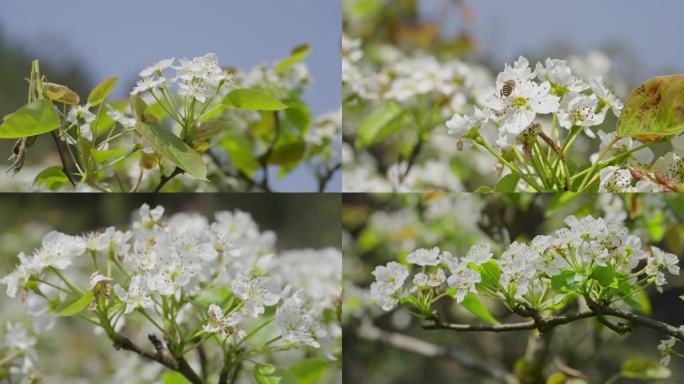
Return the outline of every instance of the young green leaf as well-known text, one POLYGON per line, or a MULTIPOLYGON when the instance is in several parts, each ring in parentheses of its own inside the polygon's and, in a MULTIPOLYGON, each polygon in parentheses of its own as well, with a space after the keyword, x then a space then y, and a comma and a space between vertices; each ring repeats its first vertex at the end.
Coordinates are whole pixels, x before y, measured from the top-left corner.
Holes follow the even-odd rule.
POLYGON ((89 290, 82 296, 57 313, 58 316, 72 316, 82 311, 89 305, 93 298, 93 291, 89 290))
POLYGON ((463 301, 461 304, 470 312, 482 320, 488 323, 493 324, 498 324, 499 322, 492 316, 484 305, 480 301, 475 295, 470 293, 465 296, 463 301))
POLYGON ((653 380, 666 379, 671 376, 671 372, 668 368, 661 365, 656 361, 640 358, 633 358, 624 362, 620 373, 623 378, 646 380, 653 380))
POLYGON ((642 141, 654 143, 659 141, 666 137, 674 135, 684 131, 684 75, 671 75, 652 78, 633 90, 626 100, 617 125, 617 136, 622 137, 631 137, 642 141))
POLYGON ((49 190, 53 191, 58 189, 69 182, 67 175, 64 172, 62 166, 52 166, 43 170, 34 178, 33 185, 37 187, 44 187, 49 190))
POLYGON ((249 110, 260 110, 264 111, 269 110, 274 111, 288 108, 289 107, 270 94, 260 90, 245 88, 232 90, 224 99, 223 104, 230 107, 249 110))
POLYGON ((306 359, 301 361, 300 361, 289 367, 288 371, 296 380, 298 384, 317 384, 324 374, 328 365, 326 361, 318 359, 306 359))
POLYGON ((136 125, 136 129, 152 146, 156 150, 186 172, 191 175, 201 180, 206 180, 206 176, 207 170, 202 155, 192 149, 171 132, 163 127, 140 123, 136 125))
POLYGON ((279 62, 274 66, 274 70, 281 73, 292 67, 293 65, 306 59, 310 52, 310 46, 307 44, 303 44, 294 48, 291 52, 290 56, 284 59, 279 62))
POLYGON ((163 384, 189 384, 192 383, 188 380, 181 374, 177 372, 166 372, 162 375, 161 382, 163 384))
POLYGON ((401 117, 403 113, 403 110, 399 104, 393 101, 390 101, 369 115, 360 125, 357 138, 355 144, 357 148, 365 148, 375 143, 383 129, 401 117))
POLYGON ((253 378, 257 384, 278 384, 282 379, 282 377, 273 365, 269 364, 257 364, 253 370, 253 378))
POLYGON ((228 154, 230 163, 237 169, 250 176, 258 169, 260 168, 260 164, 254 157, 252 146, 248 138, 240 134, 233 134, 225 136, 221 141, 220 145, 228 154))
POLYGON ((91 106, 96 106, 102 103, 106 98, 114 89, 118 81, 118 77, 112 77, 107 79, 100 84, 92 90, 88 97, 87 101, 91 106))
POLYGON ((494 190, 496 192, 500 192, 505 193, 514 192, 520 178, 517 174, 511 174, 513 173, 507 175, 500 180, 496 186, 494 190))
POLYGON ((299 162, 305 153, 306 147, 306 142, 299 140, 276 145, 267 160, 268 164, 283 165, 299 162))
POLYGON ((53 104, 47 99, 41 99, 33 102, 22 107, 17 111, 6 117, 6 119, 0 126, 0 139, 13 139, 38 135, 50 132, 56 129, 60 126, 60 118, 53 104))

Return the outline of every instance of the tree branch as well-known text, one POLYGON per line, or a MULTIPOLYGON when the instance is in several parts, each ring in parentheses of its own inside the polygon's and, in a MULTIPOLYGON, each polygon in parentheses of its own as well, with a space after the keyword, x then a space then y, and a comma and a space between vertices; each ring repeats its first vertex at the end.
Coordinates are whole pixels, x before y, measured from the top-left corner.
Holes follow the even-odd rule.
POLYGON ((148 338, 155 348, 156 352, 154 353, 145 350, 126 337, 118 333, 114 333, 109 335, 116 349, 122 349, 134 352, 147 359, 155 361, 181 374, 193 384, 203 384, 203 382, 192 369, 187 362, 182 356, 172 356, 168 350, 158 338, 154 335, 149 335, 148 338))
POLYGON ((184 172, 181 168, 177 167, 176 167, 170 175, 168 176, 161 174, 160 181, 159 185, 155 188, 154 193, 159 192, 163 187, 163 186, 176 176, 183 173, 184 172))
POLYGON ((326 172, 322 175, 319 175, 318 180, 318 192, 324 192, 325 188, 332 177, 341 167, 342 163, 337 163, 336 165, 329 169, 326 168, 326 172))
POLYGON ((496 365, 487 363, 454 348, 436 345, 420 339, 398 333, 388 332, 375 327, 369 319, 364 319, 361 325, 356 332, 359 337, 366 340, 373 341, 420 355, 430 357, 444 358, 455 362, 465 368, 483 375, 500 381, 507 384, 518 384, 519 382, 513 374, 505 369, 496 365))
POLYGON ((436 318, 431 319, 432 323, 424 324, 423 328, 428 330, 445 329, 461 332, 472 332, 476 331, 489 332, 506 332, 536 329, 543 333, 557 326, 570 323, 582 319, 595 317, 612 330, 621 334, 631 330, 630 325, 620 323, 614 324, 605 319, 605 315, 621 318, 631 322, 660 332, 684 341, 684 330, 656 320, 633 313, 606 306, 597 306, 589 304, 594 308, 571 315, 555 316, 544 318, 535 313, 531 313, 522 308, 515 312, 534 319, 516 323, 490 325, 484 324, 463 324, 445 323, 436 318))

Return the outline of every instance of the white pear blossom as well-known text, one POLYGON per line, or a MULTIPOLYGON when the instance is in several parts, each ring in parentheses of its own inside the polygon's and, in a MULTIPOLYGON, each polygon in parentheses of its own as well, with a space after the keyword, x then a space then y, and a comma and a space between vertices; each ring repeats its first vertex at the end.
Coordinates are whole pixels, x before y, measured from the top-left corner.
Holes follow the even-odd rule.
POLYGON ((315 324, 311 316, 304 308, 300 299, 295 295, 285 300, 283 304, 278 309, 276 313, 276 319, 281 335, 285 341, 291 342, 300 343, 316 348, 320 348, 320 344, 316 339, 314 331, 315 324))
POLYGON ((602 169, 599 174, 600 176, 599 192, 606 192, 621 193, 630 192, 635 192, 638 190, 633 186, 634 180, 630 171, 613 166, 609 166, 602 169))
POLYGON ((239 312, 235 312, 224 315, 220 307, 215 304, 210 304, 208 311, 208 321, 203 327, 203 331, 209 333, 219 333, 222 339, 225 339, 234 335, 239 340, 244 338, 247 334, 246 331, 237 326, 245 319, 239 312))
POLYGON ((172 67, 175 60, 175 57, 170 59, 163 59, 152 65, 147 67, 140 72, 138 76, 145 78, 150 77, 154 75, 161 76, 164 71, 172 67))
POLYGON ((599 101, 599 109, 610 109, 616 117, 620 117, 623 106, 623 103, 607 86, 601 76, 591 78, 590 83, 591 89, 599 101))
POLYGON ((124 313, 128 314, 138 308, 149 308, 155 305, 141 281, 141 276, 137 275, 131 278, 127 290, 122 287, 118 284, 114 285, 114 291, 121 301, 125 303, 126 307, 124 313))
POLYGON ((376 281, 371 284, 371 296, 382 306, 384 310, 390 310, 395 306, 398 301, 395 294, 403 287, 405 281, 409 274, 407 268, 396 262, 390 262, 385 266, 377 266, 372 273, 375 277, 376 281))
POLYGON ((473 263, 477 265, 480 265, 486 262, 493 257, 493 253, 490 244, 476 244, 470 248, 466 255, 464 259, 466 262, 473 263))
POLYGON ((264 313, 264 306, 274 306, 280 299, 278 288, 272 279, 265 277, 261 277, 251 278, 241 273, 235 280, 232 285, 233 293, 239 298, 245 301, 244 311, 251 317, 257 317, 264 313))
POLYGON ((132 95, 138 95, 147 91, 155 89, 159 87, 166 82, 166 78, 157 78, 147 77, 137 81, 136 85, 130 93, 132 95))
POLYGON ((597 112, 599 101, 595 95, 590 95, 576 94, 567 96, 568 101, 566 106, 562 107, 558 112, 558 121, 560 126, 569 129, 574 126, 589 127, 599 125, 605 120, 605 110, 602 112, 597 112))
POLYGON ((114 121, 120 124, 125 128, 134 128, 137 122, 135 118, 129 117, 122 112, 108 105, 107 106, 108 110, 107 115, 114 121))
POLYGON ((661 340, 657 348, 660 352, 661 357, 660 364, 664 366, 668 366, 670 362, 671 358, 672 350, 673 347, 677 341, 677 338, 671 337, 667 339, 661 340))
POLYGON ((535 74, 541 82, 547 81, 551 83, 553 88, 552 91, 555 95, 562 97, 566 94, 579 93, 587 89, 588 85, 581 79, 573 74, 569 65, 565 60, 553 59, 547 58, 544 64, 540 63, 536 63, 535 74))
POLYGON ((451 264, 449 267, 451 274, 447 280, 448 285, 457 290, 455 298, 456 298, 457 303, 462 303, 465 297, 469 293, 477 293, 476 284, 482 281, 479 273, 468 268, 466 260, 457 260, 456 262, 451 264))
POLYGON ((434 247, 431 249, 423 249, 425 248, 418 249, 412 252, 406 256, 406 260, 410 263, 417 265, 424 266, 433 266, 439 264, 439 260, 440 250, 438 247, 434 247))

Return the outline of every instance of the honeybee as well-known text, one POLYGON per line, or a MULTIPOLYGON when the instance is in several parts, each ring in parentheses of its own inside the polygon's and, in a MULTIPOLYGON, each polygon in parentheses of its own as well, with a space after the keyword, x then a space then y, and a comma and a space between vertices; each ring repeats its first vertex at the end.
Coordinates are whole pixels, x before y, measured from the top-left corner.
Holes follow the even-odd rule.
POLYGON ((508 97, 511 95, 515 88, 516 84, 515 80, 507 80, 503 85, 500 91, 500 96, 503 97, 508 97))

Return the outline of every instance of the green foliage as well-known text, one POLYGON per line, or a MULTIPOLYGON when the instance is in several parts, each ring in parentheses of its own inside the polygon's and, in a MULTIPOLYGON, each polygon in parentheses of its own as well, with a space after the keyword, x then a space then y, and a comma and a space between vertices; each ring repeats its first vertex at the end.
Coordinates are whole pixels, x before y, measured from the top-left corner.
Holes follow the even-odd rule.
POLYGON ((496 186, 494 190, 495 192, 499 192, 506 193, 515 192, 516 187, 520 179, 519 175, 515 174, 509 174, 501 179, 496 186))
POLYGON ((266 92, 256 89, 240 88, 232 91, 226 96, 223 102, 225 106, 241 109, 251 110, 274 111, 288 108, 288 106, 284 104, 279 100, 266 92))
POLYGON ((666 379, 671 376, 671 372, 668 368, 661 365, 656 361, 640 358, 633 358, 624 362, 620 373, 623 378, 645 380, 653 380, 666 379))
POLYGON ((498 324, 499 322, 490 314, 488 310, 480 301, 477 296, 469 293, 464 298, 462 303, 463 307, 476 316, 480 319, 490 324, 498 324))
POLYGON ((156 125, 140 123, 136 125, 136 130, 149 141, 153 148, 189 174, 201 180, 206 180, 207 168, 201 155, 186 144, 175 135, 165 128, 156 125))
POLYGON ((369 146, 376 142, 385 132, 387 129, 392 127, 392 123, 398 121, 403 114, 403 110, 399 104, 393 101, 389 101, 379 108, 374 111, 362 122, 358 132, 358 136, 355 145, 359 148, 364 148, 369 146))
POLYGON ((57 314, 59 316, 72 316, 77 314, 87 308, 92 300, 94 295, 92 290, 89 290, 78 299, 70 303, 68 303, 66 307, 58 311, 57 314))
POLYGON ((190 381, 186 379, 183 375, 177 372, 166 372, 162 375, 161 380, 162 384, 186 384, 190 383, 190 381))
POLYGON ((102 103, 111 93, 114 89, 118 81, 118 77, 112 77, 107 79, 100 84, 92 90, 88 97, 87 102, 92 106, 96 106, 102 103))
POLYGON ((56 190, 65 185, 69 182, 67 175, 64 172, 61 166, 51 166, 41 171, 35 178, 33 182, 35 186, 43 187, 53 191, 56 190))
POLYGON ((4 122, 0 126, 0 138, 5 139, 13 139, 38 135, 50 132, 60 127, 60 119, 54 106, 48 99, 40 99, 26 105, 5 118, 4 122))

